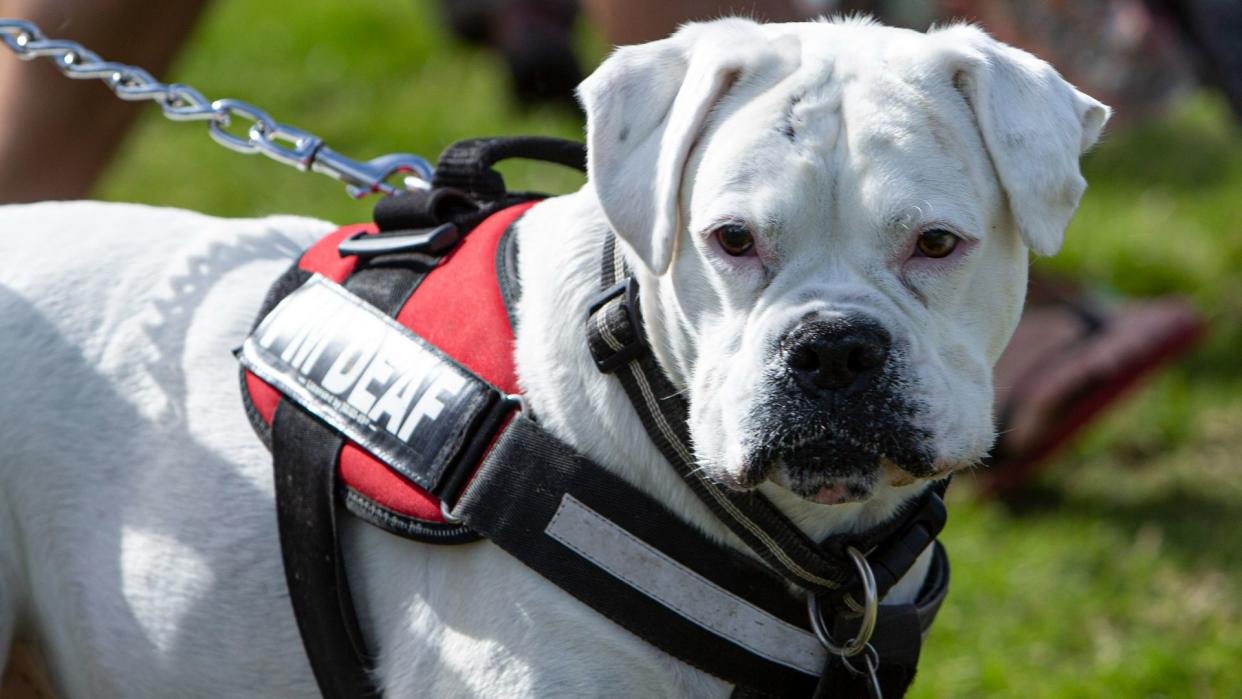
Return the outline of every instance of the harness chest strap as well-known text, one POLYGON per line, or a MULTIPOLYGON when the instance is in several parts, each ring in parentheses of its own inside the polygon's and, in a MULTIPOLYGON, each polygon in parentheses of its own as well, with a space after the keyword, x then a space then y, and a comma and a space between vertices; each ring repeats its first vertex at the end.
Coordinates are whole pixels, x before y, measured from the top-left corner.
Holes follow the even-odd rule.
MULTIPOLYGON (((767 567, 711 539, 617 476, 572 451, 522 414, 511 422, 455 507, 453 514, 563 589, 649 643, 695 667, 732 682, 745 694, 798 697, 818 696, 831 687, 837 696, 856 696, 864 685, 853 673, 824 673, 840 660, 828 653, 809 627, 806 601, 767 567)), ((949 569, 944 549, 935 541, 931 568, 914 604, 881 607, 872 646, 883 659, 879 677, 887 696, 900 696, 914 676, 921 644, 947 592, 949 569)), ((835 637, 848 638, 858 624, 838 616, 833 631, 835 637)))

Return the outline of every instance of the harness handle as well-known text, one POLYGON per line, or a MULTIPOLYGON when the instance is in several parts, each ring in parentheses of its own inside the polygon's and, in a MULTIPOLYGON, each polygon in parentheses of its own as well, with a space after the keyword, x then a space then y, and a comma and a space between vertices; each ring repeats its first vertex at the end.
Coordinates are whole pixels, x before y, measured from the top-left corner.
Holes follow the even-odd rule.
POLYGON ((586 172, 586 149, 583 143, 556 138, 537 136, 489 137, 464 140, 450 145, 442 154, 435 170, 431 190, 410 192, 378 200, 373 213, 374 220, 381 231, 405 231, 435 227, 445 223, 454 223, 461 231, 467 231, 499 208, 542 196, 508 191, 502 176, 492 167, 501 161, 518 158, 561 165, 586 172))
POLYGON ((432 188, 451 188, 459 190, 482 202, 494 202, 504 198, 507 192, 502 176, 492 168, 498 162, 509 159, 519 158, 558 164, 586 172, 586 149, 583 143, 558 138, 538 136, 518 137, 488 137, 464 140, 453 144, 443 152, 438 162, 432 182, 432 188))

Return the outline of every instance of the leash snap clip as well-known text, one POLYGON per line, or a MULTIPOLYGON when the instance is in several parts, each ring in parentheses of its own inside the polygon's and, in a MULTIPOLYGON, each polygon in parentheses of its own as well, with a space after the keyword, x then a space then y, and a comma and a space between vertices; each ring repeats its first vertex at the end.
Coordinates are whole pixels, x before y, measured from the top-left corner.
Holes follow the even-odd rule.
POLYGON ((836 643, 832 638, 821 611, 818 595, 811 593, 807 595, 808 612, 812 629, 820 642, 830 653, 846 658, 856 656, 870 647, 869 642, 875 629, 878 611, 878 593, 874 574, 865 556, 855 547, 849 545, 846 549, 856 566, 863 584, 864 601, 862 613, 862 621, 855 637, 843 644, 836 643))
POLYGON ((391 154, 360 162, 346 158, 326 146, 319 146, 309 163, 309 169, 345 183, 348 194, 355 199, 361 199, 372 193, 379 193, 389 196, 406 191, 429 190, 434 171, 430 164, 421 157, 408 154, 391 154), (397 175, 404 175, 399 186, 388 183, 397 175))

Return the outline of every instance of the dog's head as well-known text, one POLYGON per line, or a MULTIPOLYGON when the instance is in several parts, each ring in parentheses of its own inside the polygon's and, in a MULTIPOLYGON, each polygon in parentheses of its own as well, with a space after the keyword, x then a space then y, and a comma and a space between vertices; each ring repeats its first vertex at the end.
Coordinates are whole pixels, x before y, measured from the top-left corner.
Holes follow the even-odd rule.
POLYGON ((881 489, 937 477, 980 460, 993 443, 991 370, 1018 321, 1026 284, 1027 251, 1054 254, 1085 187, 1078 156, 1096 141, 1109 109, 1073 88, 1046 63, 966 25, 921 34, 856 20, 778 25, 731 19, 686 26, 670 39, 617 50, 579 89, 588 114, 589 176, 606 217, 639 268, 647 324, 661 362, 688 388, 693 446, 704 470, 720 483, 744 489, 769 479, 807 499, 828 504, 871 498, 881 489))

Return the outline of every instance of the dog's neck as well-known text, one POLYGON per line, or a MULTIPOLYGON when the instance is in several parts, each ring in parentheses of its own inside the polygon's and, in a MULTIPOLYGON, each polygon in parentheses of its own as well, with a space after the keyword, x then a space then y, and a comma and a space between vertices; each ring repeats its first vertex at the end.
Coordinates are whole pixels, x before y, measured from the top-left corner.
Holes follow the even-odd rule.
MULTIPOLYGON (((519 268, 524 290, 519 304, 516 358, 520 383, 538 420, 551 433, 660 500, 711 535, 740 549, 744 545, 698 500, 652 444, 617 380, 596 370, 587 348, 584 332, 588 303, 599 292, 602 243, 609 228, 589 185, 577 193, 548 200, 530 210, 519 225, 519 268)), ((889 518, 901 503, 921 491, 925 484, 885 489, 867 502, 828 506, 810 503, 773 484, 767 482, 759 488, 801 528, 814 538, 866 528, 889 518)), ((644 299, 645 325, 661 365, 676 366, 663 342, 665 317, 644 299)), ((655 290, 657 280, 649 276, 639 284, 655 290)), ((672 377, 684 390, 684 382, 675 369, 672 377)))

